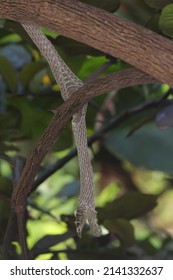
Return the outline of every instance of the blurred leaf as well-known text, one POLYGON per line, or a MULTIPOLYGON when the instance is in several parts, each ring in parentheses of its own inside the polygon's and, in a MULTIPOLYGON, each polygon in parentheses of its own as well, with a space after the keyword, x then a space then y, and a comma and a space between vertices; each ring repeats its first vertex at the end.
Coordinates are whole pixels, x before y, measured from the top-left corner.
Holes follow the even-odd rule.
POLYGON ((80 186, 79 182, 73 181, 75 182, 71 182, 65 185, 64 186, 58 193, 57 196, 58 197, 65 199, 68 199, 75 196, 79 193, 80 186))
POLYGON ((0 78, 0 113, 4 113, 6 111, 7 103, 6 89, 6 85, 2 78, 0 78))
POLYGON ((9 35, 10 33, 11 35, 11 32, 3 28, 0 28, 0 44, 1 42, 3 37, 5 37, 9 35))
POLYGON ((73 57, 73 56, 69 58, 70 57, 67 57, 64 59, 68 66, 74 73, 78 75, 78 73, 86 59, 84 56, 81 55, 77 57, 73 57))
MULTIPOLYGON (((1 236, 3 230, 3 233, 5 233, 5 231, 10 212, 10 198, 12 191, 12 184, 11 180, 4 177, 0 176, 0 230, 0 240, 2 240, 3 236, 1 236)), ((1 160, 0 162, 1 164, 1 160)))
POLYGON ((0 114, 0 128, 1 126, 0 133, 0 138, 6 141, 8 141, 14 137, 16 136, 16 132, 19 131, 21 121, 21 117, 20 110, 19 110, 13 106, 8 106, 3 114, 0 114))
MULTIPOLYGON (((49 102, 51 102, 47 99, 43 99, 42 101, 40 96, 39 96, 33 100, 28 99, 26 96, 14 99, 10 101, 13 106, 14 110, 18 110, 16 111, 20 113, 20 121, 18 124, 17 128, 20 129, 20 137, 22 136, 26 138, 24 141, 28 140, 28 139, 36 141, 41 135, 48 124, 52 116, 52 114, 50 111, 50 106, 49 102)), ((71 127, 67 125, 60 135, 59 139, 53 148, 57 151, 63 150, 71 146, 73 142, 71 127)), ((17 115, 16 113, 16 116, 11 115, 9 116, 10 120, 10 122, 8 122, 13 124, 16 119, 17 115)), ((6 122, 4 122, 3 121, 4 117, 3 117, 2 121, 5 126, 4 130, 6 130, 6 122)), ((11 130, 9 133, 11 134, 11 130)), ((53 99, 52 102, 54 101, 53 99)))
POLYGON ((10 197, 10 196, 12 192, 12 183, 10 179, 4 177, 0 177, 0 189, 1 193, 3 190, 3 194, 6 195, 8 196, 6 197, 10 197))
POLYGON ((133 227, 128 220, 124 219, 117 219, 113 221, 107 220, 105 221, 103 225, 112 233, 118 236, 118 237, 124 246, 128 247, 133 245, 135 241, 134 234, 134 229, 133 227))
POLYGON ((136 132, 132 137, 128 138, 126 136, 128 132, 128 128, 123 129, 110 132, 105 139, 104 144, 109 151, 120 158, 125 159, 136 165, 140 167, 156 170, 164 171, 169 173, 173 173, 173 140, 172 142, 173 134, 172 128, 166 131, 161 131, 153 125, 147 125, 141 129, 136 132))
MULTIPOLYGON (((32 80, 30 80, 29 86, 29 90, 33 93, 35 93, 35 95, 42 92, 47 92, 48 94, 48 90, 51 90, 51 83, 44 83, 44 79, 47 74, 49 78, 50 76, 48 75, 48 71, 46 71, 50 68, 44 68, 41 70, 37 71, 39 69, 34 69, 36 70, 36 72, 31 74, 32 76, 32 80)), ((51 77, 50 80, 51 82, 51 77)), ((39 64, 38 67, 39 68, 39 64)), ((35 67, 37 68, 37 66, 35 67)), ((40 103, 42 103, 41 101, 40 103)))
MULTIPOLYGON (((20 23, 13 21, 8 20, 8 22, 7 20, 4 27, 12 33, 14 33, 18 34, 21 38, 26 40, 27 41, 31 44, 34 45, 33 41, 32 40, 25 30, 24 29, 20 23)), ((20 40, 21 42, 21 39, 20 40)))
POLYGON ((107 58, 106 60, 105 56, 98 56, 100 57, 96 56, 98 57, 88 57, 83 64, 80 70, 79 74, 82 80, 85 79, 100 67, 107 62, 107 58))
POLYGON ((149 116, 151 115, 144 117, 140 119, 137 123, 135 123, 129 131, 126 137, 130 137, 131 136, 142 127, 143 127, 143 125, 151 121, 151 119, 152 121, 154 117, 153 115, 149 116))
POLYGON ((160 13, 156 13, 158 14, 153 15, 146 24, 145 27, 148 28, 157 33, 161 33, 160 29, 159 28, 159 23, 160 13))
POLYGON ((137 192, 130 192, 126 194, 110 203, 109 203, 103 208, 99 208, 98 211, 98 216, 99 220, 107 220, 112 221, 113 224, 115 220, 120 218, 124 219, 128 219, 128 220, 140 217, 141 216, 152 210, 157 204, 157 196, 153 195, 145 194, 137 192))
POLYGON ((32 79, 35 75, 37 73, 41 70, 46 66, 46 63, 43 61, 34 61, 29 63, 24 67, 20 73, 20 78, 23 85, 24 86, 26 86, 32 79))
POLYGON ((22 116, 21 123, 21 132, 22 132, 24 136, 28 137, 31 139, 37 139, 41 134, 44 130, 50 119, 50 117, 51 113, 47 111, 49 110, 44 110, 39 107, 33 102, 25 97, 16 99, 15 100, 11 100, 11 102, 14 106, 20 110, 22 116))
POLYGON ((52 31, 45 28, 41 28, 41 31, 47 36, 49 36, 53 38, 53 39, 57 38, 58 35, 57 32, 52 31))
POLYGON ((117 111, 117 113, 123 112, 124 111, 130 108, 138 105, 146 101, 146 96, 145 98, 144 92, 141 87, 136 87, 132 88, 126 88, 119 91, 115 97, 115 103, 117 111))
POLYGON ((17 76, 15 71, 12 65, 9 61, 8 59, 3 56, 0 55, 0 73, 4 79, 10 90, 14 93, 16 92, 17 88, 17 76))
POLYGON ((168 4, 172 2, 172 0, 145 0, 146 3, 150 6, 154 8, 157 8, 161 9, 168 4))
POLYGON ((55 143, 54 147, 56 151, 62 151, 66 149, 71 147, 73 144, 73 136, 72 132, 71 127, 70 125, 67 125, 63 130, 57 142, 58 143, 55 143))
POLYGON ((59 37, 54 40, 51 41, 55 44, 56 44, 57 48, 62 50, 62 51, 69 56, 89 55, 94 56, 98 56, 103 55, 103 52, 100 51, 82 43, 66 37, 62 36, 57 36, 59 37))
POLYGON ((161 15, 159 21, 159 27, 162 32, 166 35, 172 38, 173 38, 173 4, 170 4, 163 8, 163 9, 161 13, 161 15))
POLYGON ((144 0, 141 1, 137 0, 130 0, 132 1, 127 0, 123 0, 122 2, 121 0, 120 12, 122 16, 136 22, 141 25, 145 25, 146 23, 146 19, 151 17, 155 12, 156 11, 146 4, 144 0))
POLYGON ((32 57, 31 56, 31 55, 22 45, 16 44, 11 43, 6 46, 1 50, 1 54, 7 58, 10 62, 14 68, 15 69, 17 70, 24 66, 26 64, 30 62, 32 57))
POLYGON ((45 253, 49 252, 49 248, 55 245, 56 245, 61 242, 65 241, 70 238, 74 236, 75 232, 69 231, 63 234, 51 235, 46 235, 43 237, 38 241, 36 243, 31 250, 33 255, 35 257, 41 254, 45 254, 45 253))

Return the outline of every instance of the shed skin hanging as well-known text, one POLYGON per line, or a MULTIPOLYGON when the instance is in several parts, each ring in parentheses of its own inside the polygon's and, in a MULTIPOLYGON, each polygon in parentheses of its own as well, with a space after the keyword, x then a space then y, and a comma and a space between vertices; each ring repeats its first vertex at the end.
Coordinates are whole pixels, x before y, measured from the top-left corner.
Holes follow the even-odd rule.
MULTIPOLYGON (((93 171, 89 157, 87 143, 87 138, 85 117, 87 109, 87 103, 79 113, 73 115, 72 123, 72 127, 74 136, 76 143, 78 153, 78 157, 80 170, 80 191, 77 210, 76 215, 76 229, 79 236, 81 237, 82 230, 84 225, 87 219, 89 224, 93 235, 97 236, 101 236, 101 230, 96 221, 96 215, 94 199, 94 180, 93 171)), ((56 51, 54 47, 44 34, 39 30, 39 27, 28 23, 21 24, 22 25, 38 48, 43 56, 45 57, 49 64, 53 74, 56 81, 61 87, 61 94, 63 99, 66 100, 71 97, 72 93, 79 89, 84 83, 80 80, 79 80, 64 62, 56 51)))

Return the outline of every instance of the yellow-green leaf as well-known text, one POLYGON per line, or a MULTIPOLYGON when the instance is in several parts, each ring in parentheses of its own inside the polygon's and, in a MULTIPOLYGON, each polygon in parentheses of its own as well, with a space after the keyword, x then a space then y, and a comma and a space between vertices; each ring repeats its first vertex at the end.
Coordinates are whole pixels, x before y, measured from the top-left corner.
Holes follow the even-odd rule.
POLYGON ((172 38, 173 38, 173 4, 168 4, 170 5, 165 6, 162 11, 159 21, 159 27, 162 32, 166 35, 172 38))

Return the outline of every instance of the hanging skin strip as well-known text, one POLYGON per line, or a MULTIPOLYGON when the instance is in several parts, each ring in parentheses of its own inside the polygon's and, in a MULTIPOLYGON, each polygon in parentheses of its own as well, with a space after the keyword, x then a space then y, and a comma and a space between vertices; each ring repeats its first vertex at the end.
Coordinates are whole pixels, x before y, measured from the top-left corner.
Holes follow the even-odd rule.
MULTIPOLYGON (((96 221, 97 215, 96 216, 94 197, 94 180, 93 171, 88 153, 87 140, 86 123, 85 119, 87 108, 87 103, 79 113, 73 114, 72 124, 72 128, 77 148, 80 171, 80 192, 79 196, 77 209, 76 214, 76 229, 77 233, 81 238, 81 235, 85 222, 88 221, 93 235, 97 236, 101 236, 101 230, 96 221)), ((41 32, 37 26, 26 23, 22 24, 22 25, 42 54, 46 59, 49 64, 53 74, 56 81, 60 86, 61 90, 61 94, 64 101, 71 98, 72 93, 79 89, 83 85, 82 81, 78 79, 61 58, 57 52, 54 47, 45 35, 41 32)))

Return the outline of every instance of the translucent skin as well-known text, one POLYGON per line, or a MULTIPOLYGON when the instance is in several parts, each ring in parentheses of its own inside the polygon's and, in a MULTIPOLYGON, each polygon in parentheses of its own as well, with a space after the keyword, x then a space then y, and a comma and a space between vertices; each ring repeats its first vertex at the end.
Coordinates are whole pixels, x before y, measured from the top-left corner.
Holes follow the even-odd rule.
MULTIPOLYGON (((77 147, 79 163, 80 171, 80 192, 76 216, 76 229, 79 236, 81 236, 82 230, 86 220, 88 221, 93 235, 97 236, 101 235, 101 230, 99 226, 96 221, 96 215, 94 197, 94 178, 93 171, 91 163, 88 152, 86 126, 85 117, 87 109, 87 103, 79 113, 73 114, 72 124, 72 128, 77 147)), ((61 94, 63 99, 66 100, 71 97, 73 93, 83 85, 83 83, 69 68, 64 62, 61 58, 57 52, 54 47, 45 35, 41 32, 37 26, 30 24, 26 23, 22 25, 38 48, 43 56, 45 57, 49 64, 55 79, 61 88, 61 94)))

